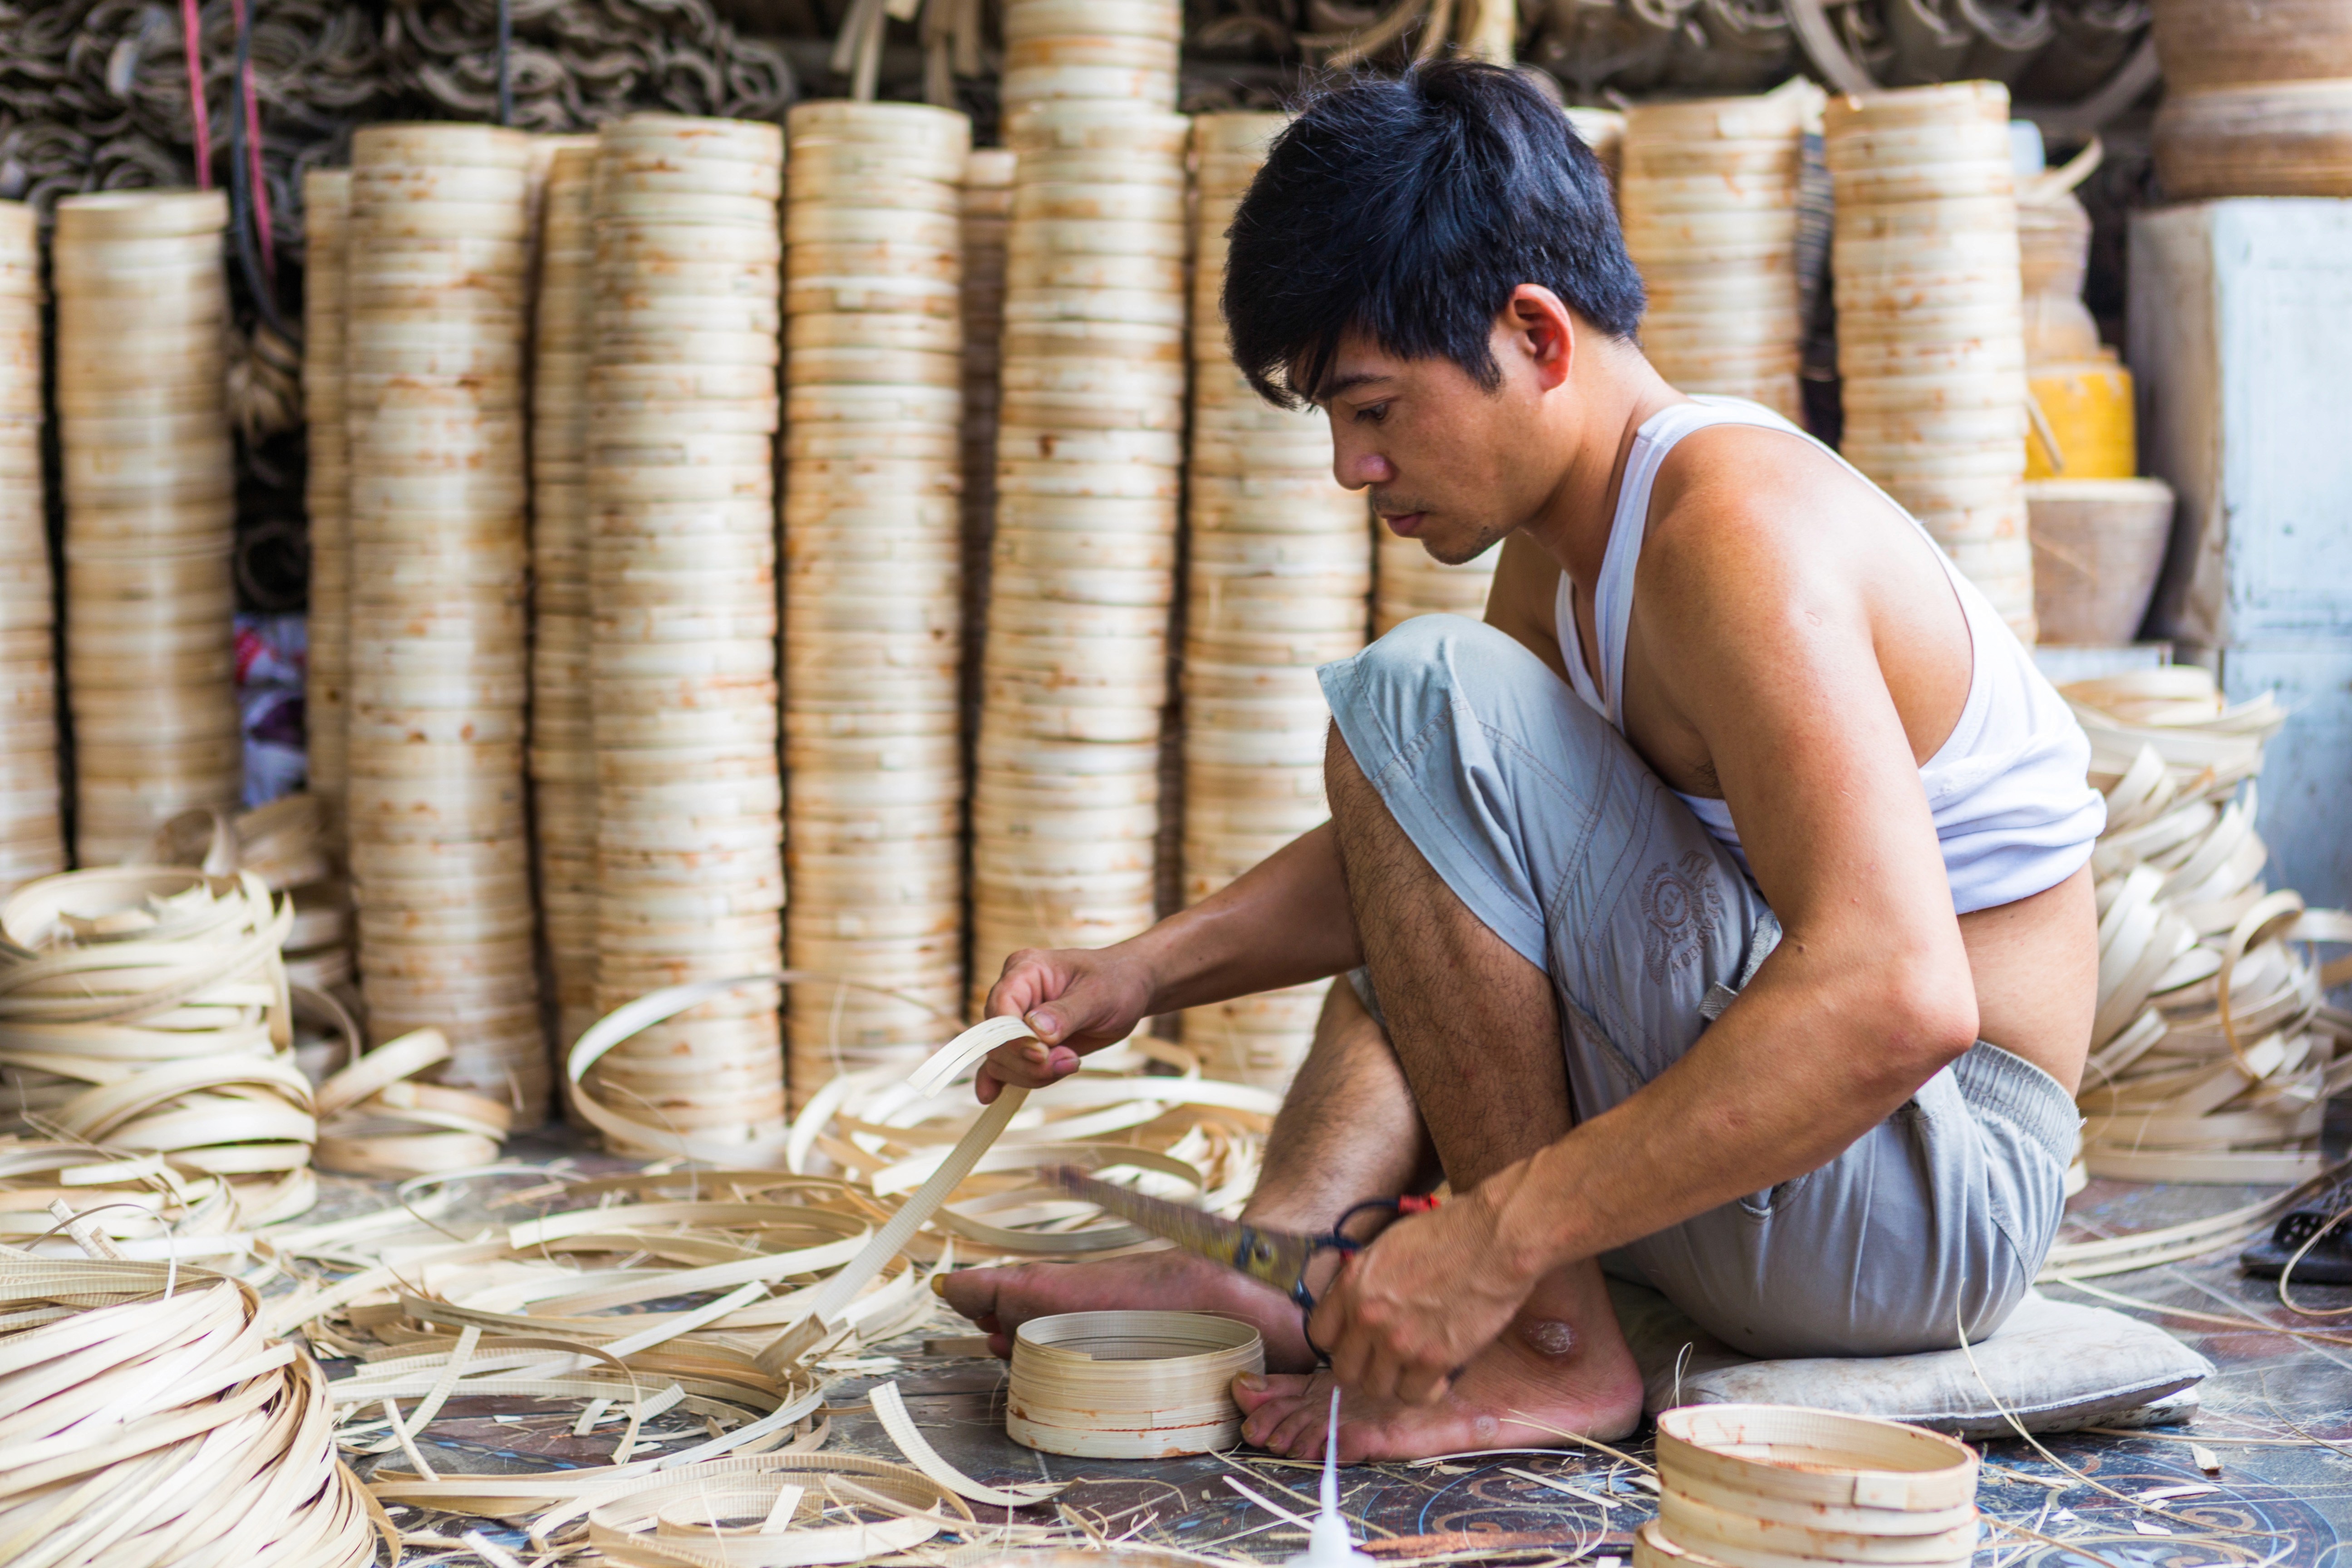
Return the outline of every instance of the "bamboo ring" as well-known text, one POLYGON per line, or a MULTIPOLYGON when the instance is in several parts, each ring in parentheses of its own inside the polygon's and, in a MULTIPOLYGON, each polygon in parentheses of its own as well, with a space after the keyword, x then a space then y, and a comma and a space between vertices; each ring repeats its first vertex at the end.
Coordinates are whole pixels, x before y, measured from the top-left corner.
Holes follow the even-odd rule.
POLYGON ((1264 1345, 1256 1331, 1236 1321, 1199 1312, 1107 1311, 1062 1314, 1030 1320, 1015 1334, 1007 1410, 1007 1434, 1015 1441, 1042 1451, 1099 1458, 1152 1458, 1202 1453, 1230 1447, 1239 1440, 1241 1417, 1228 1390, 1234 1376, 1264 1370, 1264 1345))

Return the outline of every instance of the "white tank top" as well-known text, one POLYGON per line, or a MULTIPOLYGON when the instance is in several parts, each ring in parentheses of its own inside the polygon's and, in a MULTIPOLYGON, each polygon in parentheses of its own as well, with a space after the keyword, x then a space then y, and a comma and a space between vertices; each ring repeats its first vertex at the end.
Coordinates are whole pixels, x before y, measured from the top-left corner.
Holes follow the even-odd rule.
MULTIPOLYGON (((2057 885, 2086 862, 2105 819, 2105 800, 2087 784, 2090 743, 2065 704, 1990 603, 1937 547, 1935 553, 1958 595, 1972 641, 1972 672, 1963 712, 1945 743, 1918 772, 1940 842, 1956 912, 1964 913, 2010 903, 2057 885)), ((1724 424, 1762 426, 1813 440, 1781 416, 1741 398, 1706 397, 1663 410, 1641 426, 1627 461, 1594 600, 1596 642, 1601 666, 1598 682, 1584 664, 1568 577, 1559 581, 1555 605, 1556 631, 1578 696, 1622 733, 1622 680, 1638 556, 1646 532, 1654 485, 1663 461, 1679 440, 1696 430, 1724 424)), ((1725 800, 1680 795, 1700 821, 1747 866, 1738 833, 1725 800)), ((1887 497, 1889 507, 1916 529, 1917 521, 1887 497)), ((1828 447, 1813 444, 1864 479, 1828 447)))

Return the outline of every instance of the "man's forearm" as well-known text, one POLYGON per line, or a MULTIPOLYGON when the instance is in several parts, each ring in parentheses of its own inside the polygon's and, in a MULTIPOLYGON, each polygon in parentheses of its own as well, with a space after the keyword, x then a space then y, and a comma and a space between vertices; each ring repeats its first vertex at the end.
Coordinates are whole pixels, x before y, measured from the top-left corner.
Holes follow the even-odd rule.
POLYGON ((1328 822, 1295 840, 1208 900, 1159 923, 1121 947, 1147 964, 1153 978, 1152 1013, 1165 1013, 1321 979, 1362 962, 1332 828, 1328 822))

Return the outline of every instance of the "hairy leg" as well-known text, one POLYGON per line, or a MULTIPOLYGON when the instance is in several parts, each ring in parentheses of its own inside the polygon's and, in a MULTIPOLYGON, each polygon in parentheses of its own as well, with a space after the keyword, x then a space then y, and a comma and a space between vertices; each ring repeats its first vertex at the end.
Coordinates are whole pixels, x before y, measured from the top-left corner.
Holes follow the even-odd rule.
MULTIPOLYGON (((1268 1226, 1304 1231, 1327 1229, 1345 1208, 1362 1199, 1420 1190, 1433 1179, 1434 1163, 1404 1078, 1381 1028, 1344 979, 1334 984, 1318 1022, 1317 1036, 1268 1140, 1262 1176, 1246 1216, 1268 1226)), ((1297 1306, 1266 1286, 1180 1250, 1168 1249, 1094 1263, 1043 1263, 957 1272, 941 1278, 937 1288, 950 1304, 988 1333, 993 1352, 1009 1356, 1013 1331, 1030 1318, 1074 1310, 1186 1308, 1241 1316, 1260 1328, 1270 1366, 1278 1371, 1301 1371, 1315 1365, 1297 1306)))
MULTIPOLYGON (((1359 936, 1388 1022, 1391 1047, 1449 1183, 1459 1192, 1565 1135, 1573 1122, 1551 981, 1468 911, 1396 823, 1334 729, 1326 777, 1359 936)), ((1641 1383, 1611 1308, 1597 1263, 1589 1261, 1547 1275, 1502 1338, 1475 1359, 1435 1406, 1360 1405, 1347 1411, 1342 1440, 1345 1458, 1391 1458, 1507 1445, 1546 1445, 1560 1431, 1620 1436, 1639 1421, 1641 1383)), ((1237 1387, 1251 1440, 1302 1458, 1321 1451, 1328 1381, 1325 1374, 1237 1387)))

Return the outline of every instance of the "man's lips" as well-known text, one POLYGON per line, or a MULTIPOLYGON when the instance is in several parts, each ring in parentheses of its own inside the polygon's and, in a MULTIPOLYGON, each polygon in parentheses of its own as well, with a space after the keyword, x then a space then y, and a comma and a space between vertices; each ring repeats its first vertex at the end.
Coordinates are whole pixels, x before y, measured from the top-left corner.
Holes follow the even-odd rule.
POLYGON ((1394 514, 1382 514, 1382 521, 1400 537, 1411 538, 1414 536, 1427 514, 1420 511, 1394 514))

